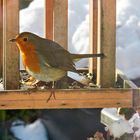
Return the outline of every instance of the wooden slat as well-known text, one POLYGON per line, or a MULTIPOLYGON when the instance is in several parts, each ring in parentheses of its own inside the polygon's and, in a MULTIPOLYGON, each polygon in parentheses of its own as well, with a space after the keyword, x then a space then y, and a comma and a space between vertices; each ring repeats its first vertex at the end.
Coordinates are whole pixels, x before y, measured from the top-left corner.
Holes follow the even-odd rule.
POLYGON ((18 33, 19 29, 19 0, 3 0, 3 36, 3 46, 4 44, 3 53, 4 57, 3 64, 3 75, 4 88, 7 89, 17 89, 19 86, 19 55, 18 50, 15 44, 11 43, 8 41, 10 38, 14 38, 18 33))
MULTIPOLYGON (((98 29, 98 0, 90 0, 90 53, 97 53, 97 45, 98 29)), ((97 74, 97 59, 90 59, 89 62, 89 72, 91 73, 95 72, 93 73, 97 74)))
POLYGON ((0 77, 2 77, 2 67, 3 63, 2 65, 3 59, 3 54, 2 56, 3 52, 2 54, 3 50, 3 46, 2 48, 3 44, 3 19, 2 21, 3 17, 3 11, 2 13, 3 9, 2 11, 3 6, 2 1, 4 0, 0 0, 0 77))
POLYGON ((54 0, 45 0, 45 37, 49 39, 53 40, 53 6, 54 0))
MULTIPOLYGON (((98 34, 97 41, 98 47, 97 45, 98 52, 101 52, 101 0, 98 0, 98 34)), ((101 63, 102 59, 97 58, 97 85, 99 85, 100 87, 101 81, 100 83, 101 78, 100 80, 101 72, 101 63)))
POLYGON ((116 61, 115 57, 116 43, 116 0, 101 0, 101 52, 103 52, 106 56, 105 58, 101 60, 100 81, 101 88, 102 87, 114 87, 115 81, 115 71, 116 61))
POLYGON ((68 0, 54 0, 54 40, 64 47, 66 50, 67 48, 68 32, 68 0))
POLYGON ((51 109, 70 108, 94 108, 113 107, 132 107, 133 103, 132 99, 133 95, 133 90, 129 89, 121 90, 123 89, 109 89, 111 90, 105 89, 96 89, 94 90, 55 90, 56 98, 56 100, 52 99, 48 102, 46 102, 47 99, 51 91, 50 90, 42 91, 1 91, 0 94, 0 109, 51 109))

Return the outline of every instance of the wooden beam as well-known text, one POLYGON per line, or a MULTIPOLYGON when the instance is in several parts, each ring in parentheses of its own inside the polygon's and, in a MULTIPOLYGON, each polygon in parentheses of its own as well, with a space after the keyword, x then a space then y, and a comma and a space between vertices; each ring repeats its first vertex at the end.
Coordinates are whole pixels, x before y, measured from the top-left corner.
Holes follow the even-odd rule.
MULTIPOLYGON (((98 0, 90 0, 90 21, 89 19, 90 23, 90 53, 97 53, 97 47, 98 43, 97 45, 98 33, 98 0)), ((94 73, 97 74, 97 59, 90 59, 89 62, 89 71, 90 73, 94 73)))
POLYGON ((41 91, 0 91, 0 109, 49 109, 78 108, 95 108, 114 107, 132 107, 133 105, 133 90, 131 89, 96 89, 94 90, 55 90, 56 98, 56 100, 52 99, 48 102, 46 102, 46 101, 50 94, 51 90, 41 91))
POLYGON ((15 44, 9 42, 8 40, 11 38, 15 38, 19 31, 19 0, 3 0, 3 48, 3 58, 4 56, 3 63, 3 76, 4 88, 7 89, 17 89, 19 86, 19 53, 17 48, 15 44))
POLYGON ((54 0, 54 40, 57 42, 66 49, 67 49, 68 32, 68 0, 54 0))
POLYGON ((101 87, 114 87, 115 83, 115 77, 116 57, 115 52, 116 54, 116 0, 102 0, 100 1, 101 3, 101 52, 105 54, 106 57, 105 58, 101 60, 100 79, 100 83, 101 87))
POLYGON ((54 0, 45 0, 45 37, 48 39, 53 40, 53 14, 54 0))
POLYGON ((2 77, 2 72, 3 58, 3 5, 2 1, 4 0, 0 0, 0 77, 2 77))

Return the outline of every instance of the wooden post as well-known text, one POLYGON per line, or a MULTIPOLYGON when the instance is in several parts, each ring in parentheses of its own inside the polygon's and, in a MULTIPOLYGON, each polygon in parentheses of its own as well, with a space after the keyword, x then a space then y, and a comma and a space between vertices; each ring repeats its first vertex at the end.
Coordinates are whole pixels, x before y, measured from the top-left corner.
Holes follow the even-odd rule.
MULTIPOLYGON (((98 0, 90 0, 90 21, 89 19, 90 23, 90 53, 97 53, 97 47, 98 43, 97 45, 98 41, 97 43, 98 35, 98 0)), ((97 59, 92 59, 92 57, 89 61, 89 71, 90 73, 94 73, 96 76, 97 72, 97 59)))
POLYGON ((2 76, 2 67, 3 63, 2 65, 3 58, 2 60, 3 54, 2 56, 3 52, 2 54, 3 50, 3 46, 2 48, 3 44, 3 21, 2 23, 3 19, 2 21, 3 17, 3 9, 2 11, 3 7, 2 0, 0 0, 0 79, 2 76))
POLYGON ((67 48, 68 32, 68 0, 54 0, 54 40, 64 47, 66 50, 67 48))
MULTIPOLYGON (((60 45, 66 49, 68 49, 68 0, 54 0, 54 32, 53 37, 54 41, 55 41, 60 44, 60 45)), ((56 88, 66 88, 66 84, 64 83, 68 83, 67 79, 68 80, 65 76, 62 80, 60 80, 58 85, 56 85, 56 88)))
POLYGON ((3 76, 4 88, 7 89, 17 89, 19 86, 19 55, 18 50, 15 44, 8 41, 11 38, 16 38, 14 37, 18 34, 19 28, 19 0, 3 0, 3 53, 4 57, 3 62, 3 76))
POLYGON ((115 81, 115 74, 116 58, 115 60, 116 54, 115 56, 116 50, 116 0, 103 0, 99 1, 101 2, 101 52, 105 54, 106 57, 105 58, 101 60, 100 78, 100 83, 101 87, 107 87, 105 88, 114 87, 115 81))
POLYGON ((53 40, 53 6, 54 0, 45 0, 45 36, 48 40, 49 39, 53 40))

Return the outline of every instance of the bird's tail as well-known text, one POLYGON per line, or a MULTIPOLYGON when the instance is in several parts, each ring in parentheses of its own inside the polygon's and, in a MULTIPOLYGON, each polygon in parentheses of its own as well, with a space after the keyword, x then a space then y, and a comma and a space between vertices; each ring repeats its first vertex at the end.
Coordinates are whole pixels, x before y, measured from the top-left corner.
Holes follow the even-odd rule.
POLYGON ((75 61, 77 61, 83 58, 90 58, 90 57, 94 58, 99 57, 103 58, 105 55, 102 53, 98 53, 100 54, 71 54, 72 59, 75 61))

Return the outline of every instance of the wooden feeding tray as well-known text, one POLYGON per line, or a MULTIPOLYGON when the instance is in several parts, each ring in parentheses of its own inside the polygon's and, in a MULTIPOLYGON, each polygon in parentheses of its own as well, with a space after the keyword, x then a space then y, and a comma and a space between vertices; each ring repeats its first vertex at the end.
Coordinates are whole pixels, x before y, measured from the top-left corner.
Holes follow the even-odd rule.
MULTIPOLYGON (((90 60, 89 71, 95 73, 97 77, 97 84, 102 86, 101 88, 89 89, 55 89, 56 96, 56 100, 52 99, 48 102, 46 102, 51 90, 22 91, 18 89, 19 87, 19 54, 17 48, 12 46, 8 41, 8 39, 14 37, 18 34, 19 20, 19 0, 10 1, 0 0, 0 17, 3 22, 0 22, 0 36, 2 36, 0 43, 0 74, 3 73, 4 91, 0 91, 0 109, 35 109, 74 108, 93 108, 116 107, 131 107, 140 105, 140 97, 139 90, 135 84, 130 81, 124 76, 121 74, 116 72, 115 56, 116 42, 116 0, 90 0, 90 52, 93 53, 101 52, 105 54, 106 57, 103 59, 90 60), (116 81, 121 85, 119 88, 114 88, 116 81), (12 18, 8 16, 12 14, 12 18)), ((45 14, 46 20, 46 29, 45 33, 47 38, 54 40, 66 48, 67 48, 68 32, 68 0, 46 0, 45 14)))
POLYGON ((29 92, 31 91, 6 91, 0 92, 0 109, 58 109, 71 108, 69 109, 76 108, 95 108, 114 107, 131 107, 135 105, 139 104, 139 99, 138 92, 137 90, 127 89, 98 89, 94 90, 55 90, 56 94, 56 100, 52 99, 48 102, 47 103, 47 99, 51 91, 49 90, 29 92))
POLYGON ((55 89, 56 99, 51 98, 49 102, 47 102, 47 100, 52 90, 28 90, 24 91, 20 90, 8 90, 0 91, 0 109, 60 109, 71 108, 69 109, 76 108, 94 108, 115 107, 131 107, 138 106, 140 103, 140 97, 139 90, 136 85, 121 74, 119 74, 118 77, 118 82, 121 88, 102 88, 82 89, 55 89))

